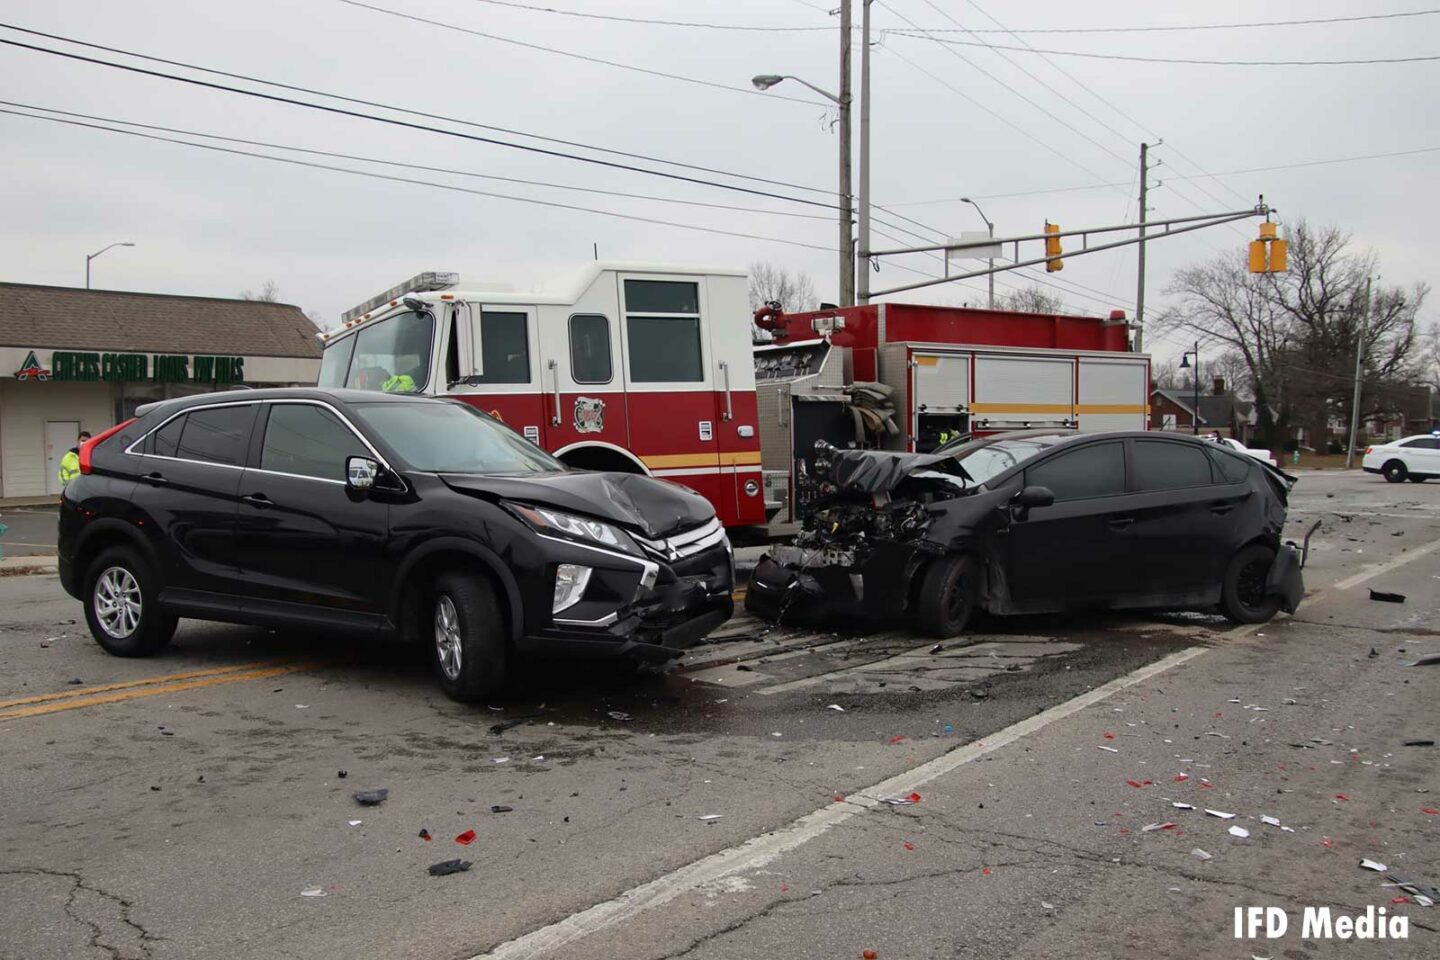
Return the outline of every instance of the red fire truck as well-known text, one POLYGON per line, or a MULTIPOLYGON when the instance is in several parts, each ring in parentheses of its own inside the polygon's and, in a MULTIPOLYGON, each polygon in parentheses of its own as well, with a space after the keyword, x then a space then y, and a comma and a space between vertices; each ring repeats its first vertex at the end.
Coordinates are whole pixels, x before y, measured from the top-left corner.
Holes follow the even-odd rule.
POLYGON ((645 473, 682 482, 708 497, 727 526, 750 526, 794 518, 795 473, 806 470, 816 440, 903 450, 928 449, 952 435, 1044 426, 1143 430, 1148 416, 1149 358, 1131 353, 1124 315, 1104 319, 884 303, 788 316, 772 306, 750 314, 745 271, 683 266, 597 262, 551 290, 518 292, 493 284, 467 285, 455 273, 423 273, 345 313, 343 327, 325 334, 320 386, 447 394, 479 406, 574 467, 645 473), (775 339, 752 349, 752 320, 775 339))

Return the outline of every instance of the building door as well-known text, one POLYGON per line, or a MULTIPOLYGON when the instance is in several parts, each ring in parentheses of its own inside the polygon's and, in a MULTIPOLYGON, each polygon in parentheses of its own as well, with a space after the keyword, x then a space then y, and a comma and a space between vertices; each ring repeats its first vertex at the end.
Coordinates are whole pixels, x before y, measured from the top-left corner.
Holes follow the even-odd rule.
POLYGON ((46 490, 49 495, 60 495, 62 486, 58 475, 62 458, 77 442, 80 426, 79 421, 45 421, 46 490))

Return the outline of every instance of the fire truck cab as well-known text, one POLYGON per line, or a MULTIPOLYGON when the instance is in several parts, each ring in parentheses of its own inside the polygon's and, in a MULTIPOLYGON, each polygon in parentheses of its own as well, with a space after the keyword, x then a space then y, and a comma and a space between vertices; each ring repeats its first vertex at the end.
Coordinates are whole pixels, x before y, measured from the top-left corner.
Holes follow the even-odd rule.
POLYGON ((573 467, 646 474, 686 484, 708 498, 727 527, 765 523, 746 272, 740 270, 648 264, 594 262, 569 281, 548 290, 516 291, 497 284, 468 285, 456 273, 422 273, 345 313, 343 327, 325 334, 320 386, 451 395, 491 414, 573 467))

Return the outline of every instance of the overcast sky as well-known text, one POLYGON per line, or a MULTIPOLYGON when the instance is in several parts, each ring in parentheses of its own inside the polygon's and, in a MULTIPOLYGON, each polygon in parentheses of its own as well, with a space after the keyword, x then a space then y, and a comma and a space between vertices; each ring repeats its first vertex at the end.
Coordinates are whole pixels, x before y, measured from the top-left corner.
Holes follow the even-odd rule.
MULTIPOLYGON (((577 192, 245 146, 235 148, 774 239, 749 239, 319 170, 1 114, 0 280, 82 286, 85 254, 119 239, 137 244, 94 261, 95 287, 229 297, 274 279, 283 298, 333 324, 342 310, 423 269, 458 270, 464 277, 522 284, 570 274, 598 248, 601 258, 742 265, 761 259, 811 274, 823 298, 836 295, 835 219, 824 208, 672 181, 181 84, 0 46, 0 98, 53 110, 466 172, 750 208, 731 210, 577 192)), ((1422 9, 1425 5, 1328 0, 1168 4, 883 0, 873 7, 873 193, 878 217, 936 238, 899 214, 946 234, 984 228, 974 208, 942 198, 977 197, 1001 235, 1037 232, 1047 218, 1069 228, 1134 220, 1139 140, 1159 140, 1151 219, 1249 207, 1262 192, 1284 219, 1338 223, 1379 254, 1387 283, 1430 280, 1440 249, 1435 233, 1440 152, 1205 179, 1179 177, 1440 146, 1434 130, 1440 62, 1347 66, 1226 66, 1128 62, 954 46, 881 31, 917 25, 950 40, 978 41, 958 28, 1022 30, 1202 24, 1351 16, 1422 9)), ((721 30, 583 19, 478 0, 363 0, 369 5, 450 24, 436 27, 335 0, 254 0, 228 4, 174 0, 6 0, 3 23, 144 54, 489 125, 816 188, 815 192, 612 158, 826 203, 836 184, 837 143, 828 106, 793 81, 759 95, 747 83, 755 73, 789 73, 833 91, 838 87, 838 30, 824 0, 517 0, 568 11, 746 26, 824 28, 790 32, 721 30), (621 69, 462 32, 456 27, 735 88, 729 90, 621 69)), ((978 34, 989 44, 1132 56, 1233 60, 1365 59, 1440 54, 1440 15, 1339 24, 1175 32, 978 34)), ((1068 259, 1058 279, 1074 312, 1134 311, 1135 248, 1068 259)), ((1250 222, 1151 243, 1149 299, 1153 307, 1176 267, 1242 247, 1256 229, 1250 222)), ((198 73, 4 30, 0 37, 200 78, 198 73)), ((910 294, 916 301, 983 303, 983 280, 910 294)), ((877 288, 921 279, 901 266, 939 273, 940 263, 915 256, 883 265, 877 288)), ((360 106, 355 109, 543 147, 540 141, 360 106)), ((1175 353, 1176 344, 1151 341, 1158 356, 1175 353)), ((1007 273, 999 287, 1032 283, 1007 273)))

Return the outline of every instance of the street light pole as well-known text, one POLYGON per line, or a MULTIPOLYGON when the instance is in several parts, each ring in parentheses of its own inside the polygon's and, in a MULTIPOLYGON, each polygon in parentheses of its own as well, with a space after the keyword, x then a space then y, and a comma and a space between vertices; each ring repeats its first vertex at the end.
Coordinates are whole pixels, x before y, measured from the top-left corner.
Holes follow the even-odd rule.
POLYGON ((114 242, 94 253, 86 256, 85 273, 85 285, 86 289, 90 289, 91 285, 91 274, 90 265, 93 260, 109 250, 117 246, 132 247, 136 245, 131 242, 114 242))
POLYGON ((870 302, 870 257, 871 247, 870 222, 870 10, 873 0, 862 0, 861 100, 860 111, 859 183, 858 239, 859 249, 857 267, 857 302, 863 305, 870 302))
POLYGON ((1361 398, 1363 345, 1367 327, 1373 308, 1371 293, 1371 278, 1367 277, 1365 292, 1365 311, 1362 317, 1356 345, 1355 372, 1351 416, 1346 455, 1346 469, 1352 468, 1358 429, 1358 417, 1361 398))
POLYGON ((1180 368, 1183 369, 1190 368, 1189 358, 1193 356, 1195 360, 1193 368, 1193 397, 1192 420, 1192 434, 1198 435, 1198 422, 1200 417, 1199 400, 1199 374, 1200 370, 1198 359, 1199 353, 1197 340, 1194 344, 1194 350, 1183 353, 1180 368))
MULTIPOLYGON (((994 261, 993 257, 988 259, 987 265, 990 272, 988 276, 988 308, 992 310, 995 308, 995 295, 994 286, 995 282, 994 261)), ((995 230, 994 223, 986 216, 980 206, 973 199, 961 197, 962 202, 973 206, 987 225, 990 239, 994 240, 995 230)))

